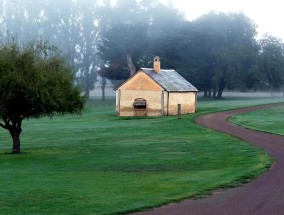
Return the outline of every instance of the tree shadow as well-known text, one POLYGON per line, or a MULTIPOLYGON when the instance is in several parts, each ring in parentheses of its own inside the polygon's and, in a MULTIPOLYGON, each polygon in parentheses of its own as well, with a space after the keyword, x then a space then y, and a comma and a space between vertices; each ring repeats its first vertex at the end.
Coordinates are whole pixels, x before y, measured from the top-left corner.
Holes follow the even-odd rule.
POLYGON ((12 152, 5 152, 0 154, 9 155, 22 155, 29 154, 32 152, 22 152, 17 154, 12 152))

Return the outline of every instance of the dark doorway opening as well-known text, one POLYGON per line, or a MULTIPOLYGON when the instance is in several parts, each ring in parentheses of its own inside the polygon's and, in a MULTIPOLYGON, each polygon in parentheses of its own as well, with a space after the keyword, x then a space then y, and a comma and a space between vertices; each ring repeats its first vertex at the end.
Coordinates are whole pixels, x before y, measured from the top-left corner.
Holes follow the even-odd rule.
POLYGON ((133 105, 134 111, 134 115, 137 116, 146 116, 147 108, 147 103, 145 99, 141 98, 137 98, 136 100, 135 98, 133 105))

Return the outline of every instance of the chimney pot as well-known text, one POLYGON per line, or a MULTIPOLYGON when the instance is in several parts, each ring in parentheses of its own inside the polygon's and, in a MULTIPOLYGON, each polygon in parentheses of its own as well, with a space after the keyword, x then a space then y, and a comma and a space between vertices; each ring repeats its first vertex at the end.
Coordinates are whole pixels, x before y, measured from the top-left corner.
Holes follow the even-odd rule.
POLYGON ((160 72, 160 58, 161 57, 158 56, 154 57, 153 68, 155 72, 159 74, 160 72))

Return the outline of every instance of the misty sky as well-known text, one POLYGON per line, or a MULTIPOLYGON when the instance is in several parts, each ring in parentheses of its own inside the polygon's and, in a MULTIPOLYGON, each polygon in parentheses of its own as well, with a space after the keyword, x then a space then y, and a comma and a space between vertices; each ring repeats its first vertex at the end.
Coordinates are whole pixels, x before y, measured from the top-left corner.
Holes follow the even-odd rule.
MULTIPOLYGON (((284 42, 284 26, 283 22, 284 18, 283 7, 283 1, 279 0, 175 0, 171 2, 173 2, 174 6, 178 8, 185 13, 186 17, 190 20, 194 19, 200 16, 200 15, 208 13, 210 11, 224 12, 241 11, 255 22, 258 26, 257 31, 258 29, 259 36, 266 32, 270 32, 274 36, 281 38, 284 42)), ((164 2, 168 2, 168 0, 161 0, 164 2)))

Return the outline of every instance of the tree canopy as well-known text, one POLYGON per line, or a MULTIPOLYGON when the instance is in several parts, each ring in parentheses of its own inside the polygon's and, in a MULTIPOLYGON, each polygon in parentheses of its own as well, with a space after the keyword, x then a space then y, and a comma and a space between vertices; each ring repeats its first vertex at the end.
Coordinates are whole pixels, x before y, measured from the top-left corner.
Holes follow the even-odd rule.
POLYGON ((0 124, 1 127, 9 131, 13 140, 12 153, 20 153, 20 140, 19 136, 22 131, 22 122, 24 119, 37 118, 45 116, 51 117, 56 114, 79 113, 83 107, 84 99, 80 94, 79 88, 74 86, 74 76, 73 69, 67 65, 63 57, 60 56, 56 48, 45 42, 29 42, 20 46, 15 40, 11 40, 0 46, 0 114, 3 120, 0 124))
POLYGON ((267 88, 272 91, 279 90, 284 87, 284 57, 283 59, 284 51, 284 46, 280 39, 266 33, 259 41, 260 51, 258 58, 257 70, 260 75, 258 77, 258 87, 263 88, 267 88))
POLYGON ((98 33, 99 29, 96 23, 99 19, 97 11, 99 1, 89 0, 82 0, 78 1, 70 0, 63 0, 57 1, 49 0, 39 1, 27 0, 19 1, 15 0, 7 1, 4 0, 5 4, 0 5, 1 16, 0 29, 0 34, 2 38, 6 38, 12 35, 17 38, 21 43, 35 39, 40 39, 47 40, 51 43, 56 45, 67 56, 70 63, 77 68, 77 81, 87 98, 89 94, 89 91, 93 89, 96 78, 98 67, 100 63, 96 53, 96 45, 98 38, 98 33))
MULTIPOLYGON (((121 70, 127 70, 128 76, 134 74, 139 66, 146 63, 160 51, 153 46, 163 37, 163 36, 168 29, 183 21, 183 17, 178 12, 178 10, 169 8, 157 1, 151 1, 145 0, 141 1, 125 0, 119 0, 114 7, 108 6, 107 10, 105 10, 105 20, 104 28, 100 33, 100 38, 98 46, 98 53, 110 68, 106 69, 104 75, 109 78, 116 78, 121 76, 113 74, 113 69, 117 69, 118 63, 119 62, 121 70)), ((121 77, 124 77, 126 72, 123 72, 121 77)))
MULTIPOLYGON (((87 98, 94 85, 98 72, 102 77, 116 80, 125 79, 142 67, 150 67, 154 56, 160 56, 163 68, 174 69, 203 92, 205 97, 221 98, 224 89, 237 90, 278 90, 283 88, 283 73, 282 69, 283 52, 279 54, 277 60, 271 57, 271 51, 263 47, 269 40, 264 36, 257 40, 256 24, 244 14, 239 12, 221 13, 211 12, 191 21, 186 20, 182 13, 173 7, 165 5, 158 0, 118 0, 114 2, 110 0, 63 0, 59 1, 45 0, 37 2, 30 0, 17 1, 13 0, 9 1, 3 0, 5 4, 0 4, 0 34, 2 39, 15 34, 21 42, 35 38, 43 38, 58 46, 68 57, 70 63, 76 67, 76 82, 81 88, 87 98)), ((282 41, 277 38, 269 41, 275 47, 283 46, 282 41)))

